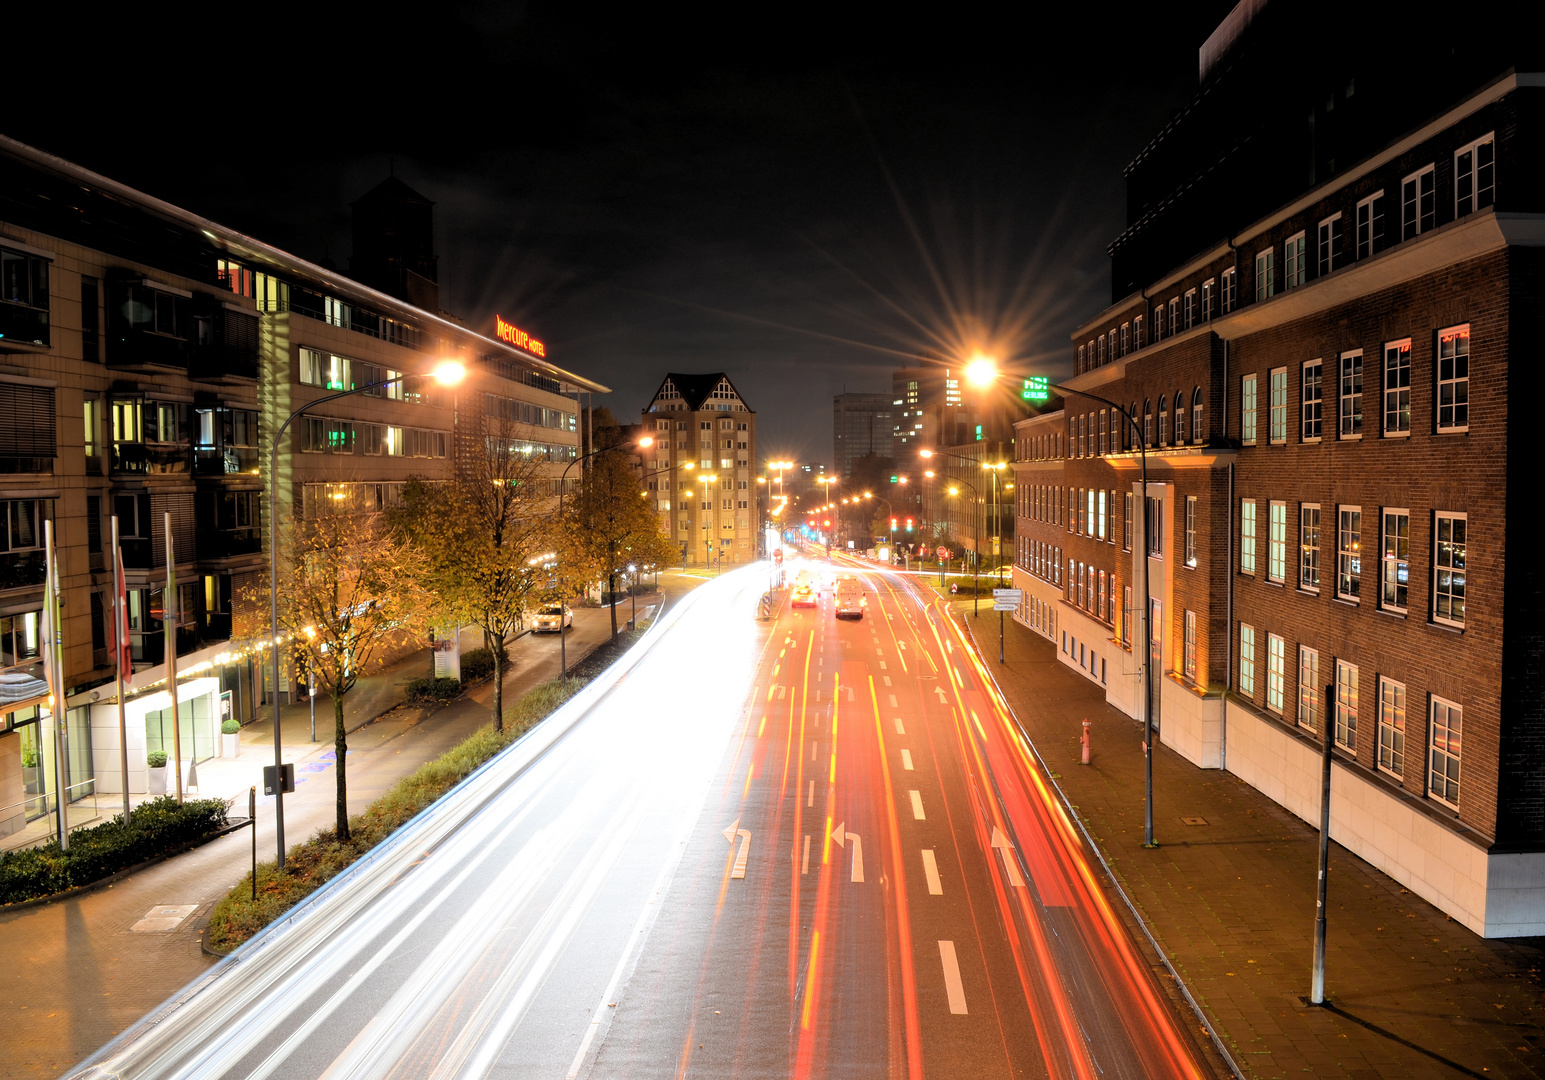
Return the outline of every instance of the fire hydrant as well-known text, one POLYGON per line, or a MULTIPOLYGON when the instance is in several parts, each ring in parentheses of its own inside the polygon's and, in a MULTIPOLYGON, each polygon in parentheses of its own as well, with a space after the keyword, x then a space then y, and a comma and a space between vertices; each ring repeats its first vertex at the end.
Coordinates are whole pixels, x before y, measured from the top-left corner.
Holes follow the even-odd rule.
POLYGON ((1091 724, 1090 720, 1086 719, 1082 721, 1081 752, 1081 764, 1086 765, 1090 764, 1091 745, 1090 742, 1090 730, 1091 724))

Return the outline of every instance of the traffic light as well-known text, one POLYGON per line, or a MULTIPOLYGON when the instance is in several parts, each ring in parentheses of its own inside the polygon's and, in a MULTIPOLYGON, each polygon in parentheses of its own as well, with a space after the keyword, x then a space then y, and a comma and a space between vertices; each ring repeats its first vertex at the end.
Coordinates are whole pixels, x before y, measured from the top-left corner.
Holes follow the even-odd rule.
POLYGON ((892 530, 896 529, 898 522, 894 517, 890 519, 890 526, 892 530))
POLYGON ((889 481, 889 482, 893 484, 898 483, 899 479, 899 475, 891 475, 889 481))
POLYGON ((823 526, 830 527, 831 523, 829 519, 823 519, 823 526))
POLYGON ((913 531, 913 519, 909 517, 906 520, 905 527, 907 532, 913 531))

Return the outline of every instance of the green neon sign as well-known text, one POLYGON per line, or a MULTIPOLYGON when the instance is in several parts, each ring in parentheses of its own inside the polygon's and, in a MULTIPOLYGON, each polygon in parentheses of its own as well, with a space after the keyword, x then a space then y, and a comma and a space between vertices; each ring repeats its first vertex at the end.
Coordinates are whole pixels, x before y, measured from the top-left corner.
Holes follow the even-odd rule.
POLYGON ((1034 376, 1023 380, 1022 399, 1030 401, 1045 401, 1049 399, 1050 394, 1048 377, 1034 376))

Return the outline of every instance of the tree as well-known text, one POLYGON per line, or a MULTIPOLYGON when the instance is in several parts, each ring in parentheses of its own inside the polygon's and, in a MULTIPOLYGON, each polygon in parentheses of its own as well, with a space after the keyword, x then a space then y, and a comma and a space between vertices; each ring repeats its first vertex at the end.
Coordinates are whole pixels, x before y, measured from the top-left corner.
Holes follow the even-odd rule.
POLYGON ((482 627, 492 646, 494 665, 493 720, 495 731, 503 732, 503 691, 507 640, 521 629, 536 578, 532 558, 552 548, 550 512, 553 498, 546 474, 548 465, 519 449, 519 444, 505 426, 489 419, 490 432, 480 445, 470 438, 459 449, 448 483, 410 482, 390 520, 399 537, 414 549, 419 580, 455 619, 482 627))
MULTIPOLYGON (((332 695, 335 726, 336 834, 340 842, 349 840, 346 767, 347 737, 344 721, 344 699, 362 674, 380 665, 383 650, 406 635, 426 604, 410 573, 411 553, 376 514, 356 513, 352 507, 340 506, 334 514, 292 522, 281 539, 281 562, 278 586, 280 632, 315 672, 321 689, 332 695)), ((242 637, 266 637, 269 632, 269 598, 266 584, 243 595, 237 630, 242 637)))
MULTIPOLYGON (((597 454, 584 474, 578 493, 565 507, 565 553, 568 564, 592 579, 604 578, 615 600, 617 573, 629 562, 663 563, 674 558, 679 550, 661 531, 658 515, 642 489, 627 449, 612 442, 614 448, 597 454)), ((618 631, 615 602, 611 609, 612 638, 618 631)), ((596 434, 598 445, 607 445, 599 429, 596 434)), ((615 429, 607 434, 615 440, 615 429)))

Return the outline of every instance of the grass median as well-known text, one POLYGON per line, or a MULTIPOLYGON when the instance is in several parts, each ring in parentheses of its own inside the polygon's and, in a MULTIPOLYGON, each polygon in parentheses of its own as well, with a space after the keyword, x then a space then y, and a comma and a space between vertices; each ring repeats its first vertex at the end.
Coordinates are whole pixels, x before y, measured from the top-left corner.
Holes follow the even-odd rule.
POLYGON ((324 830, 288 849, 282 871, 271 861, 258 864, 256 896, 253 900, 252 875, 247 874, 213 909, 205 939, 206 948, 222 954, 233 950, 322 886, 449 791, 486 762, 545 719, 632 646, 643 633, 648 623, 641 619, 639 629, 619 634, 617 640, 600 646, 573 668, 567 681, 552 680, 535 687, 505 711, 503 734, 495 732, 490 722, 462 742, 395 783, 387 792, 350 819, 351 840, 339 843, 333 829, 324 830))

